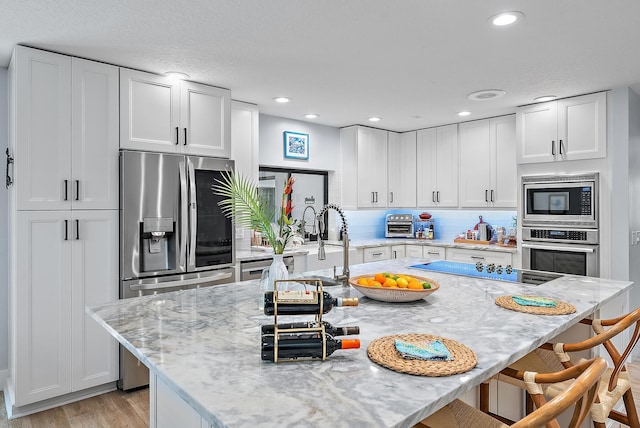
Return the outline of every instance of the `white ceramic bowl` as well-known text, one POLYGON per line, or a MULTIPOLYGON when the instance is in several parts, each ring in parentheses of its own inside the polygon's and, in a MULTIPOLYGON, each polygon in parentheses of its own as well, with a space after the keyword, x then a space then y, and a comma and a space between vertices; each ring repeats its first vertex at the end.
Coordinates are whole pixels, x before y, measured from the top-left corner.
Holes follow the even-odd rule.
POLYGON ((372 299, 385 302, 410 302, 419 300, 436 291, 440 287, 439 283, 434 280, 429 278, 412 275, 411 276, 423 282, 427 282, 431 284, 431 288, 419 290, 400 288, 374 287, 361 285, 357 283, 357 280, 362 277, 373 277, 375 274, 369 274, 367 275, 362 275, 350 278, 349 281, 350 285, 352 286, 364 295, 372 299))

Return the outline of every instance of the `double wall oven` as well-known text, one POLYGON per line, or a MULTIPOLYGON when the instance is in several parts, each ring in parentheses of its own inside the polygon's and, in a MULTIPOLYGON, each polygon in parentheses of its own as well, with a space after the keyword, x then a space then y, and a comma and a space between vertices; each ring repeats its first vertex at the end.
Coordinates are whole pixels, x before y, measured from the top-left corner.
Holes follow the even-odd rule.
POLYGON ((589 276, 599 276, 599 228, 598 197, 599 173, 583 173, 567 175, 522 176, 522 267, 526 269, 589 276))

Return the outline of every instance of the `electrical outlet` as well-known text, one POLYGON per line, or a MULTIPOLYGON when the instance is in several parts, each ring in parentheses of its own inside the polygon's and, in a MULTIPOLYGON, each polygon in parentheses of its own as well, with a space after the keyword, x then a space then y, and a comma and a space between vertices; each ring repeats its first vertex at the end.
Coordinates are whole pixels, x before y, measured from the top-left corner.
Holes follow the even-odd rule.
POLYGON ((634 246, 640 244, 640 231, 631 231, 631 245, 634 246))

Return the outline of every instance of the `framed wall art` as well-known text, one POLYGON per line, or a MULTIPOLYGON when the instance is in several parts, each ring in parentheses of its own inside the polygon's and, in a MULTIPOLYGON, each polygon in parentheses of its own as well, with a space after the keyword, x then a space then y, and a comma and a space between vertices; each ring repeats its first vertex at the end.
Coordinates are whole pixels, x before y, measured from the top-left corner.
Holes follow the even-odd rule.
POLYGON ((306 134, 288 131, 284 131, 284 158, 308 160, 309 156, 309 135, 306 134))

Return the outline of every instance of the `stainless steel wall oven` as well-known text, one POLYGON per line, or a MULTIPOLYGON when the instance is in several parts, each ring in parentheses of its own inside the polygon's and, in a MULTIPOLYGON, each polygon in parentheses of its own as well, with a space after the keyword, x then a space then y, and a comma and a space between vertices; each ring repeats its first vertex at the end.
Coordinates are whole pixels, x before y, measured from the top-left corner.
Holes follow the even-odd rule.
POLYGON ((586 173, 571 175, 523 176, 522 181, 523 214, 522 219, 522 265, 523 269, 599 277, 599 230, 598 201, 599 173, 586 173))

